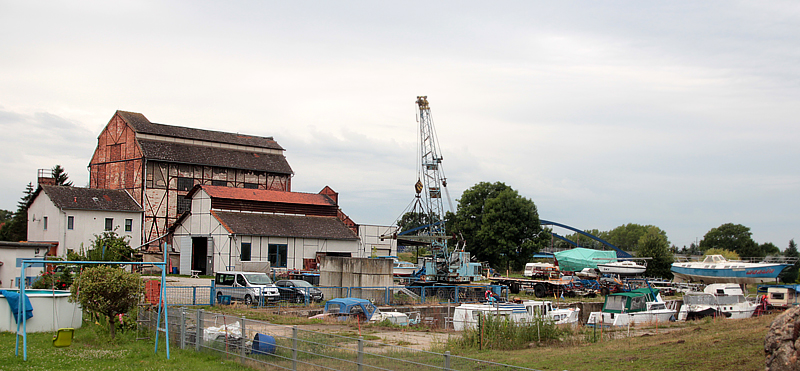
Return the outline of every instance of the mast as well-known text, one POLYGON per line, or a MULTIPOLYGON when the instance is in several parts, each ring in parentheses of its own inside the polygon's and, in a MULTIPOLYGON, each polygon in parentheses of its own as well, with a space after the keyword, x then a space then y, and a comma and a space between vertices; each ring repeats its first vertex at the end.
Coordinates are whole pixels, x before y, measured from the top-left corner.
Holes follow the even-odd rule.
MULTIPOLYGON (((431 247, 434 256, 442 257, 448 255, 447 242, 447 235, 444 220, 445 213, 442 192, 445 191, 449 201, 449 193, 446 189, 446 178, 441 165, 443 157, 441 155, 428 101, 426 96, 418 96, 416 103, 418 107, 418 116, 420 140, 419 144, 419 155, 421 166, 418 170, 418 180, 415 186, 417 197, 424 196, 424 203, 427 207, 427 217, 430 224, 429 233, 432 238, 431 247)), ((450 209, 452 212, 452 205, 450 201, 450 209)))

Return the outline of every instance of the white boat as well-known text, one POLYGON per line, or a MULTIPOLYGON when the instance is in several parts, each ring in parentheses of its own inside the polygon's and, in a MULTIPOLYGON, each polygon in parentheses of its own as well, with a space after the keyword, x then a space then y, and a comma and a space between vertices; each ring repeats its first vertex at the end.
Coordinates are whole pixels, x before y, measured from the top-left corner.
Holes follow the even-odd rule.
POLYGON ((466 329, 471 329, 477 326, 479 316, 491 316, 497 318, 503 318, 516 323, 531 323, 538 319, 551 322, 558 325, 565 324, 577 323, 579 319, 579 314, 580 310, 577 308, 554 308, 551 301, 537 301, 529 300, 520 304, 516 303, 483 303, 463 304, 455 308, 453 319, 454 330, 459 331, 466 329))
POLYGON ((602 311, 590 313, 587 323, 588 325, 613 326, 624 326, 632 324, 660 323, 674 320, 675 310, 667 307, 667 303, 662 299, 657 289, 640 288, 627 292, 623 292, 607 295, 602 311))
POLYGON ((697 319, 709 316, 716 317, 723 317, 735 319, 750 318, 758 306, 757 303, 751 302, 746 299, 740 286, 736 284, 711 284, 706 287, 703 292, 689 292, 684 295, 683 302, 678 315, 678 321, 697 319))
POLYGON ((775 281, 778 275, 787 267, 792 266, 783 261, 764 262, 729 261, 721 255, 707 255, 702 262, 679 262, 673 263, 671 269, 677 282, 698 282, 706 284, 719 283, 753 284, 775 281))
POLYGON ((395 258, 393 266, 393 275, 399 277, 406 277, 411 276, 419 270, 419 269, 414 263, 405 261, 401 261, 395 258))
POLYGON ((644 273, 646 269, 646 265, 641 264, 637 264, 636 262, 625 260, 627 261, 620 261, 598 264, 597 265, 600 272, 604 274, 634 275, 636 275, 644 273))

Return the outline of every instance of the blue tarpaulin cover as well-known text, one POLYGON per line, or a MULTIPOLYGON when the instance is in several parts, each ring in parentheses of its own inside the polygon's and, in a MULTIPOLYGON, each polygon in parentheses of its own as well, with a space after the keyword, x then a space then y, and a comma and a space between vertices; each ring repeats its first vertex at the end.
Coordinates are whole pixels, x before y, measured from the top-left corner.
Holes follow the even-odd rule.
MULTIPOLYGON (((20 319, 18 314, 19 308, 19 300, 20 294, 16 292, 4 290, 0 290, 0 294, 4 296, 11 308, 11 311, 14 316, 15 321, 19 323, 20 319)), ((28 319, 33 317, 33 309, 30 300, 26 294, 24 297, 24 304, 25 318, 28 319)))

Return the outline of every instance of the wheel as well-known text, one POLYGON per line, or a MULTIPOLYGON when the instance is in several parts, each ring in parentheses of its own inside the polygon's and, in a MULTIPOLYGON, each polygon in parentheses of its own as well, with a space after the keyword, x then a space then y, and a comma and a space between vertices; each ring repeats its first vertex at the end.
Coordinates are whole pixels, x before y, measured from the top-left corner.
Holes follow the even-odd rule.
POLYGON ((441 288, 436 291, 436 295, 437 297, 440 301, 444 301, 448 299, 448 293, 446 289, 442 288, 441 288))
POLYGON ((600 292, 602 296, 606 296, 609 295, 610 291, 607 287, 602 287, 604 288, 601 288, 600 292))
POLYGON ((519 294, 520 290, 520 284, 517 282, 512 282, 510 286, 510 292, 513 294, 519 294))
POLYGON ((251 305, 253 303, 253 299, 250 295, 246 295, 244 299, 244 303, 247 305, 251 305))
POLYGON ((218 291, 216 294, 217 302, 219 302, 220 301, 222 296, 223 296, 221 291, 218 291))
POLYGON ((547 295, 547 291, 544 285, 542 284, 536 284, 534 287, 534 295, 539 298, 545 297, 547 295))

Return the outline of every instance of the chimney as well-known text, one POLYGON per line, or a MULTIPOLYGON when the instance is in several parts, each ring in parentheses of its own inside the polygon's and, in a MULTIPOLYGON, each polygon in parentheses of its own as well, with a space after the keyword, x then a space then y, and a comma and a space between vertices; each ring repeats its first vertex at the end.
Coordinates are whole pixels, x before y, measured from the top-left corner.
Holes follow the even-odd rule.
POLYGON ((49 169, 38 169, 38 184, 41 185, 56 185, 56 180, 52 176, 52 171, 49 169))

